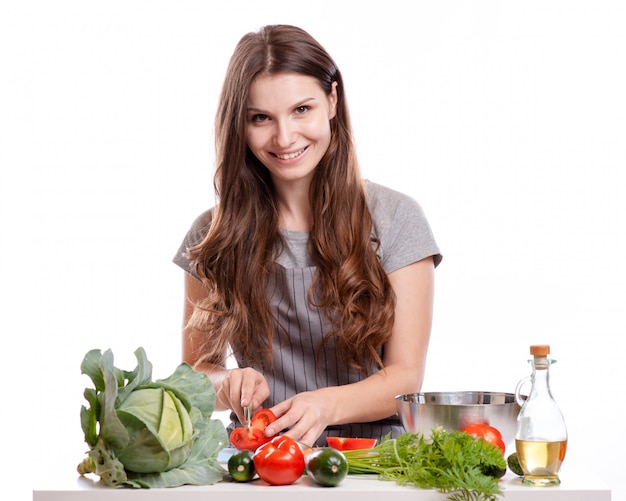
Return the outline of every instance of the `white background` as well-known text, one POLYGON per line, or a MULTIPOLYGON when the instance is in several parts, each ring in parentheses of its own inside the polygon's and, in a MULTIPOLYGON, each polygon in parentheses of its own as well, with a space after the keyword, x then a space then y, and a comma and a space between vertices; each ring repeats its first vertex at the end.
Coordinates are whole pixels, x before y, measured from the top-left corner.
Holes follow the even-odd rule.
POLYGON ((170 261, 194 216, 212 204, 212 123, 225 66, 239 37, 268 23, 294 23, 308 30, 332 53, 344 75, 363 172, 366 177, 411 194, 423 205, 445 258, 437 273, 436 311, 424 390, 513 390, 517 381, 529 373, 528 345, 548 342, 558 363, 552 369, 553 392, 567 420, 570 436, 567 461, 597 473, 613 488, 613 499, 626 499, 623 466, 624 424, 624 337, 626 330, 626 205, 624 171, 626 167, 626 9, 621 1, 425 2, 162 1, 79 1, 3 1, 0 8, 0 311, 2 396, 0 423, 3 464, 0 480, 16 489, 11 501, 30 500, 34 475, 55 470, 72 477, 85 449, 78 416, 86 381, 78 367, 89 348, 113 349, 118 367, 134 368, 133 350, 143 345, 154 365, 154 377, 167 377, 179 362, 183 275, 170 261))

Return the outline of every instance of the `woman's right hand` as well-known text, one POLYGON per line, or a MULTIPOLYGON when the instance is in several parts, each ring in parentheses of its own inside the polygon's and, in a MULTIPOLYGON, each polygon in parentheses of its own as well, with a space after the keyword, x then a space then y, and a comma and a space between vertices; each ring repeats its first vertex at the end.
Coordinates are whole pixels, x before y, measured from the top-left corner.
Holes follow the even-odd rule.
POLYGON ((222 380, 221 385, 217 393, 216 397, 220 407, 228 408, 234 411, 242 424, 247 425, 244 416, 244 407, 252 404, 253 411, 257 410, 270 395, 269 386, 264 376, 257 370, 250 368, 235 368, 229 370, 222 380))
POLYGON ((204 341, 206 333, 193 331, 188 325, 196 304, 201 303, 207 296, 207 288, 189 273, 185 273, 185 281, 184 290, 185 302, 183 324, 183 360, 195 369, 207 374, 216 390, 216 411, 232 410, 236 413, 241 423, 245 423, 243 408, 252 402, 254 411, 270 396, 269 386, 263 375, 254 369, 248 368, 226 369, 227 352, 223 353, 222 359, 212 363, 204 360, 204 341))

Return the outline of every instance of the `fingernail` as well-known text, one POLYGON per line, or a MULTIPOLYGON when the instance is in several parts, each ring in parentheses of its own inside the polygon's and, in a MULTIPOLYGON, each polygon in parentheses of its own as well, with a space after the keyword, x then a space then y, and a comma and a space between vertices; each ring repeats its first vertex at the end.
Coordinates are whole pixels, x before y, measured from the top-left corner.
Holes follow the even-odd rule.
POLYGON ((265 432, 266 436, 271 436, 275 434, 275 432, 273 428, 266 428, 265 432))

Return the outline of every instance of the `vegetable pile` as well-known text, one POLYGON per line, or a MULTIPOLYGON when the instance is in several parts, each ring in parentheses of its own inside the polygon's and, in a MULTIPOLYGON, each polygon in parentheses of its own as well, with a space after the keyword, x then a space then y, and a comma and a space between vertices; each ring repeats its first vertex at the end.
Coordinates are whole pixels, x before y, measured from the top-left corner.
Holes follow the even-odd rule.
POLYGON ((506 471, 506 460, 498 447, 472 435, 458 431, 448 432, 438 428, 432 431, 432 435, 429 439, 421 433, 405 433, 393 439, 383 439, 379 445, 371 449, 343 451, 351 474, 374 473, 379 475, 382 480, 396 481, 399 485, 411 485, 425 489, 433 489, 441 493, 448 494, 449 501, 478 500, 493 501, 502 493, 498 480, 506 471))
POLYGON ((222 480, 223 470, 217 461, 217 454, 229 441, 222 421, 209 419, 215 407, 215 391, 207 375, 194 370, 184 362, 166 379, 152 381, 152 367, 142 347, 134 351, 138 365, 132 372, 115 368, 112 351, 90 350, 81 364, 81 372, 91 378, 95 388, 86 388, 83 394, 90 407, 82 406, 80 416, 86 444, 90 447, 85 458, 78 466, 79 474, 96 473, 104 484, 114 487, 121 486, 138 488, 161 487, 173 487, 187 484, 198 485, 212 484, 222 480))
POLYGON ((287 485, 296 481, 303 473, 305 469, 305 463, 304 454, 298 442, 284 435, 265 436, 265 428, 277 419, 271 410, 262 408, 256 411, 250 420, 249 427, 238 427, 231 432, 230 441, 240 452, 231 457, 232 463, 229 459, 229 472, 235 481, 244 482, 252 480, 255 474, 270 485, 287 485), (245 452, 250 452, 252 460, 252 465, 247 464, 245 452))

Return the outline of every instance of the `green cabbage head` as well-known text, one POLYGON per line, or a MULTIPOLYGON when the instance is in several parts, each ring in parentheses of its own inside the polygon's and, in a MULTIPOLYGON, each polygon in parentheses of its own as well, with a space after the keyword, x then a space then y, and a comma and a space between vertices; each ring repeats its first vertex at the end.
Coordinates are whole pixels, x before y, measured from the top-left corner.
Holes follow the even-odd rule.
POLYGON ((117 409, 117 415, 129 434, 128 444, 122 449, 114 451, 127 470, 140 473, 163 472, 179 466, 188 458, 192 448, 193 427, 187 410, 179 398, 171 391, 160 388, 146 388, 133 391, 117 409))
POLYGON ((86 355, 81 366, 82 372, 91 378, 95 388, 85 388, 84 396, 90 405, 81 407, 81 422, 86 442, 90 448, 85 459, 77 467, 81 475, 92 473, 99 475, 104 484, 111 486, 148 487, 173 487, 186 484, 198 485, 209 484, 222 480, 223 470, 217 461, 217 454, 229 441, 222 421, 210 419, 215 403, 215 391, 207 375, 193 370, 188 364, 181 364, 172 375, 165 379, 152 381, 152 367, 142 347, 134 351, 139 365, 132 371, 125 371, 114 367, 112 351, 91 350, 86 355))

